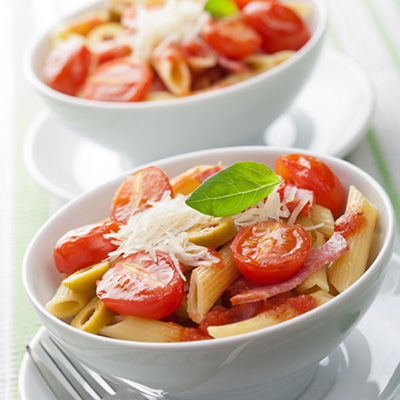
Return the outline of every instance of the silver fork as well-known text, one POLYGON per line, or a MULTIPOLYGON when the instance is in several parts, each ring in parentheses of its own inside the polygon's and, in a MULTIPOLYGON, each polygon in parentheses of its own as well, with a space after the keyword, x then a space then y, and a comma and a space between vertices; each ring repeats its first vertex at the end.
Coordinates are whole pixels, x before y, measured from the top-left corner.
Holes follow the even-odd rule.
POLYGON ((133 387, 123 383, 117 384, 103 377, 97 373, 85 367, 66 353, 56 341, 49 336, 47 336, 38 342, 40 347, 36 349, 30 346, 26 347, 27 351, 38 371, 57 400, 123 400, 127 399, 138 400, 156 400, 160 398, 150 395, 144 395, 138 392, 137 387, 133 387))

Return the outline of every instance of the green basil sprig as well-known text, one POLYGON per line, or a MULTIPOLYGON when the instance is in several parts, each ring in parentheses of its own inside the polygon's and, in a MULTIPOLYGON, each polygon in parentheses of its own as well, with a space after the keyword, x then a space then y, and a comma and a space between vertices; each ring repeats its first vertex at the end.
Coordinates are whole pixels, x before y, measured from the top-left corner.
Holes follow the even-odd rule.
POLYGON ((208 0, 204 6, 204 10, 208 12, 215 18, 222 18, 237 14, 238 9, 238 5, 233 1, 229 0, 208 0))
POLYGON ((188 206, 204 214, 217 217, 235 215, 252 206, 268 196, 281 181, 280 177, 264 164, 253 162, 238 162, 222 170, 205 180, 191 195, 185 202, 188 206))

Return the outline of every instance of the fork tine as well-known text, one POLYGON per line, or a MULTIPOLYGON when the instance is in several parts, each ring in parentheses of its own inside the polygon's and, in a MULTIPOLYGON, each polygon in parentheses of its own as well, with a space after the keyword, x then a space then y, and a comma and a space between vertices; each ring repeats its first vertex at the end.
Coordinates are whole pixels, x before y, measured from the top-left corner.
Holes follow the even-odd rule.
MULTIPOLYGON (((72 364, 68 365, 64 364, 54 350, 50 348, 48 344, 42 341, 39 342, 39 343, 45 352, 52 361, 53 363, 79 396, 83 400, 101 400, 101 398, 97 392, 93 389, 90 386, 85 380, 79 373, 72 364)), ((68 360, 64 361, 69 364, 68 360)))
POLYGON ((62 348, 56 341, 56 340, 49 335, 49 338, 53 344, 75 369, 82 377, 88 384, 100 397, 106 395, 104 394, 114 395, 116 394, 116 390, 111 383, 103 378, 102 376, 95 372, 86 368, 70 357, 62 348))
POLYGON ((51 370, 47 367, 35 350, 28 345, 26 347, 27 351, 38 371, 54 395, 58 400, 76 400, 76 398, 62 386, 51 370))

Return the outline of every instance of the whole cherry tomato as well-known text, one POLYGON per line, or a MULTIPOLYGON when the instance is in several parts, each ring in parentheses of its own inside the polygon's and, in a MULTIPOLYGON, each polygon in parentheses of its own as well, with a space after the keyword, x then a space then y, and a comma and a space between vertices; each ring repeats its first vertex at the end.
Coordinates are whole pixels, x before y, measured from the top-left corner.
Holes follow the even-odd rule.
POLYGON ((165 318, 176 310, 180 306, 183 296, 183 280, 169 255, 160 251, 156 251, 156 260, 147 252, 141 251, 123 259, 108 270, 97 284, 97 296, 112 310, 120 314, 156 319, 165 318))
POLYGON ((118 246, 111 243, 112 239, 106 239, 103 235, 118 231, 120 224, 116 222, 108 222, 88 225, 72 230, 68 232, 58 240, 54 249, 53 254, 56 267, 62 273, 71 274, 79 270, 97 263, 105 259, 109 253, 117 249, 118 246))
POLYGON ((151 86, 153 79, 153 72, 146 62, 137 62, 124 58, 117 58, 101 64, 86 81, 83 90, 83 97, 87 99, 103 101, 120 102, 134 102, 143 100, 151 86))
POLYGON ((125 224, 132 215, 141 212, 150 207, 147 201, 159 201, 167 190, 173 192, 169 180, 164 171, 157 167, 151 166, 136 172, 128 176, 121 184, 114 197, 110 215, 111 219, 125 224))
POLYGON ((264 221, 245 228, 237 234, 231 246, 233 258, 242 275, 250 281, 260 285, 267 285, 279 283, 288 279, 298 272, 306 260, 310 251, 311 245, 310 235, 299 225, 289 225, 279 222, 264 221))
POLYGON ((256 52, 261 47, 261 38, 259 34, 248 25, 240 20, 227 20, 222 19, 218 20, 210 20, 203 28, 201 34, 202 38, 206 41, 209 46, 222 56, 240 60, 256 52))
POLYGON ((279 3, 260 1, 251 1, 243 9, 243 20, 253 28, 257 32, 262 36, 262 47, 265 52, 271 54, 283 50, 292 50, 297 51, 309 40, 311 35, 307 26, 297 14, 289 8, 279 3))
POLYGON ((75 95, 84 83, 88 75, 91 62, 91 55, 89 51, 80 40, 67 40, 58 44, 51 52, 46 60, 43 71, 45 83, 52 88, 65 94, 71 95, 75 95))
POLYGON ((313 191, 316 199, 316 203, 322 206, 329 208, 336 217, 340 214, 345 205, 345 191, 343 186, 338 178, 325 163, 315 157, 301 154, 290 154, 279 157, 276 161, 275 165, 277 174, 281 176, 284 180, 300 188, 313 191))

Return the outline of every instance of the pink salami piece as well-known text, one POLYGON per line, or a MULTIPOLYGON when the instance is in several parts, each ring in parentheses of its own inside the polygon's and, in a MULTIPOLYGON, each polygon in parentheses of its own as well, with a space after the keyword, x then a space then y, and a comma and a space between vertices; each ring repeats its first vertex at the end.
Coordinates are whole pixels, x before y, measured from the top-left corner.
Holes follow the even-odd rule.
POLYGON ((292 290, 301 283, 309 276, 319 268, 328 263, 335 261, 349 250, 349 246, 343 236, 336 231, 329 240, 323 245, 315 249, 311 250, 309 255, 306 261, 300 270, 291 278, 281 283, 273 285, 262 286, 246 291, 231 298, 232 305, 236 305, 246 303, 262 300, 266 300, 271 297, 292 290))
POLYGON ((216 54, 217 60, 219 65, 228 70, 232 72, 238 72, 236 73, 245 72, 249 72, 251 71, 249 67, 243 62, 238 60, 230 59, 219 54, 216 54))

